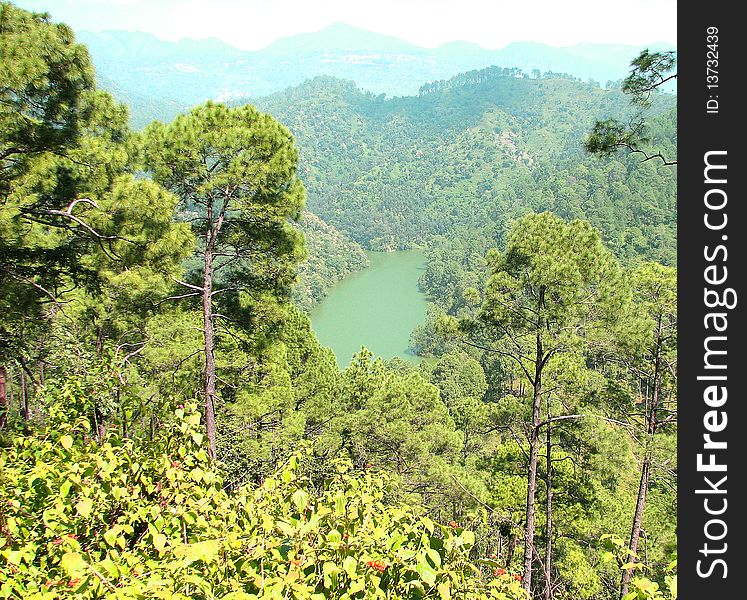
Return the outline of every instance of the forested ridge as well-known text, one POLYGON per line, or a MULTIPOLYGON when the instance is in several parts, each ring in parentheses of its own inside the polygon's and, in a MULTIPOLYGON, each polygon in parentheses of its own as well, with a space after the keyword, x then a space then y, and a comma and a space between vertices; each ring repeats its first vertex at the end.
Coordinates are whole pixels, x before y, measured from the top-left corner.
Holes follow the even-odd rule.
MULTIPOLYGON (((583 153, 583 140, 597 119, 635 114, 624 94, 558 75, 521 76, 516 70, 493 68, 430 84, 415 97, 388 99, 360 92, 354 83, 323 77, 251 104, 204 103, 167 122, 130 131, 126 107, 98 87, 90 57, 68 26, 1 2, 0 12, 0 598, 373 598, 614 599, 676 598, 676 318, 674 256, 674 168, 622 152, 601 160, 583 153), (362 248, 389 250, 423 246, 429 259, 420 284, 434 302, 429 322, 413 334, 413 345, 429 359, 419 364, 378 359, 364 349, 341 371, 331 351, 318 343, 305 312, 337 280, 367 264, 362 248)), ((651 146, 675 151, 673 99, 661 95, 646 112, 651 146)))
MULTIPOLYGON (((282 38, 258 51, 241 50, 215 38, 197 40, 188 38, 169 42, 140 31, 79 31, 79 39, 89 47, 101 85, 131 106, 130 123, 138 129, 154 119, 169 120, 188 107, 211 98, 227 101, 247 95, 256 98, 280 91, 320 74, 353 80, 364 89, 393 96, 416 94, 421 85, 471 70, 494 65, 521 67, 529 73, 539 66, 544 71, 571 73, 585 81, 591 78, 604 84, 625 77, 631 56, 641 51, 642 47, 613 44, 587 44, 558 48, 534 42, 513 43, 501 49, 487 49, 468 42, 451 42, 436 48, 422 48, 400 39, 340 23, 334 23, 318 31, 282 38)), ((654 44, 655 50, 671 49, 665 44, 654 44)))
MULTIPOLYGON (((435 236, 452 236, 457 229, 484 232, 499 241, 510 220, 531 211, 551 211, 567 219, 582 218, 590 221, 621 258, 644 256, 673 265, 675 232, 675 178, 672 170, 655 163, 641 170, 638 157, 619 155, 602 160, 584 153, 583 140, 596 119, 609 115, 624 119, 635 114, 624 94, 549 72, 526 77, 517 70, 497 67, 465 74, 447 82, 437 82, 419 96, 389 99, 360 91, 354 83, 324 76, 256 102, 291 129, 301 152, 301 171, 309 192, 309 209, 365 247, 382 250, 401 249, 425 244, 435 236)), ((673 97, 661 94, 651 108, 648 126, 652 144, 671 151, 676 139, 673 97)))

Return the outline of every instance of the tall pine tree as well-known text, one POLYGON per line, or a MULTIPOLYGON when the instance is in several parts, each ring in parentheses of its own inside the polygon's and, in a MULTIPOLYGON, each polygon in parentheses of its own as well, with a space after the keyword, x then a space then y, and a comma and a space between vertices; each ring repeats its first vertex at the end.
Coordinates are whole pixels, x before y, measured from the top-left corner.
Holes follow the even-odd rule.
POLYGON ((205 420, 211 453, 215 457, 216 443, 215 407, 218 394, 215 356, 217 319, 231 319, 246 328, 251 317, 246 310, 250 298, 260 295, 267 301, 287 298, 297 265, 303 257, 303 237, 289 222, 299 217, 305 198, 304 187, 295 174, 298 158, 291 134, 273 118, 248 105, 235 108, 209 102, 166 125, 156 122, 143 132, 144 159, 155 180, 177 195, 199 241, 197 255, 200 261, 190 281, 179 281, 184 288, 184 297, 197 297, 201 300, 203 321, 205 420))

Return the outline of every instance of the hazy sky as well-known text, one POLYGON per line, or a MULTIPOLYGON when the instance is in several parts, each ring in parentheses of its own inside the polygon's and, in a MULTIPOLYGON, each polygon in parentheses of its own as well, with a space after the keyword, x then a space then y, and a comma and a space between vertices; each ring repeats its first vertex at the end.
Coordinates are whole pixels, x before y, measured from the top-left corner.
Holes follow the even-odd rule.
POLYGON ((658 42, 676 43, 676 0, 390 0, 12 0, 19 6, 32 10, 50 12, 55 20, 67 22, 75 29, 96 31, 118 29, 146 31, 166 40, 216 37, 242 49, 253 50, 262 48, 277 39, 302 32, 314 32, 334 22, 342 22, 372 31, 396 36, 421 46, 432 47, 454 40, 467 40, 488 48, 500 48, 513 41, 535 41, 555 46, 572 45, 581 42, 616 43, 642 45, 658 42))

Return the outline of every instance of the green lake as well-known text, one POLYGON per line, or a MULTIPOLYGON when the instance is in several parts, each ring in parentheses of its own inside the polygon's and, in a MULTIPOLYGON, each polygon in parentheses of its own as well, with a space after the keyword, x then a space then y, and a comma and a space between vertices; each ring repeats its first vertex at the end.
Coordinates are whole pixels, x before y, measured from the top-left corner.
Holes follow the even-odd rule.
POLYGON ((417 363, 419 359, 408 351, 410 333, 416 326, 425 322, 427 302, 426 296, 418 289, 418 279, 422 273, 425 260, 421 249, 396 252, 366 252, 371 265, 362 271, 350 275, 336 285, 324 300, 313 309, 310 316, 313 328, 321 344, 329 347, 336 353, 338 364, 342 367, 347 366, 352 356, 365 345, 374 355, 389 359, 397 356, 417 363))

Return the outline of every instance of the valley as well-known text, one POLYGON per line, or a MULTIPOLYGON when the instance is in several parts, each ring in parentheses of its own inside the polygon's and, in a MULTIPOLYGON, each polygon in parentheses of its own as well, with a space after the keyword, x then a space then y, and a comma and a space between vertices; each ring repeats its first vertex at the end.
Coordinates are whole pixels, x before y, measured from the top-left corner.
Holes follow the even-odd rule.
MULTIPOLYGON (((138 31, 77 32, 54 17, 0 0, 0 594, 9 598, 123 598, 355 600, 677 600, 677 97, 671 93, 677 55, 666 45, 579 44, 561 48, 518 41, 496 51, 458 40, 432 49, 338 23, 248 52, 214 38, 168 42, 138 31)), ((232 19, 237 3, 211 0, 211 18, 232 19)), ((139 10, 139 0, 115 1, 111 15, 139 10)), ((194 11, 193 3, 172 0, 181 11, 194 11)))

